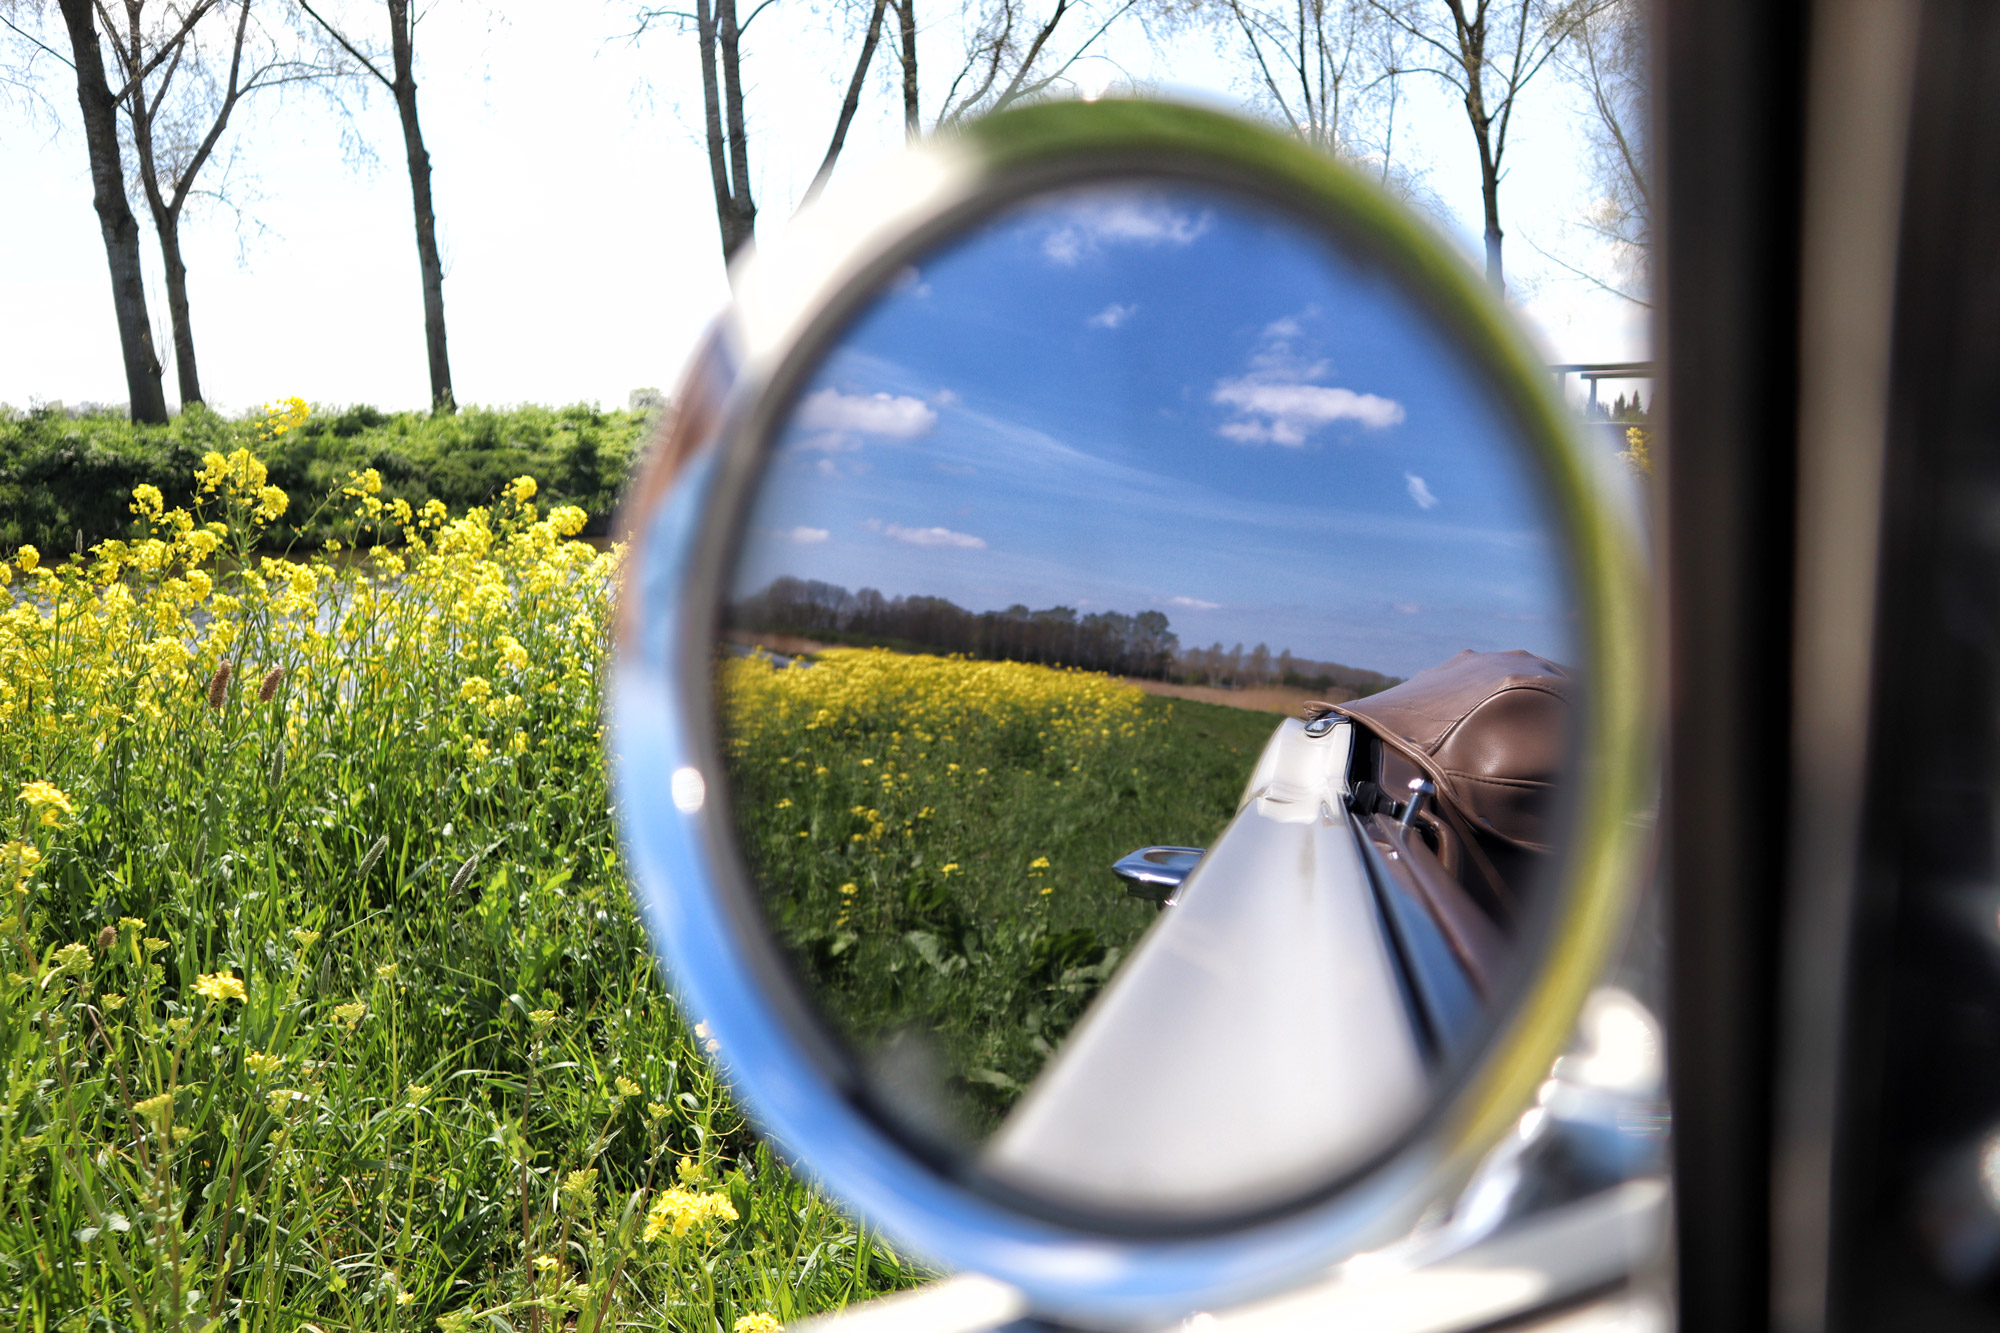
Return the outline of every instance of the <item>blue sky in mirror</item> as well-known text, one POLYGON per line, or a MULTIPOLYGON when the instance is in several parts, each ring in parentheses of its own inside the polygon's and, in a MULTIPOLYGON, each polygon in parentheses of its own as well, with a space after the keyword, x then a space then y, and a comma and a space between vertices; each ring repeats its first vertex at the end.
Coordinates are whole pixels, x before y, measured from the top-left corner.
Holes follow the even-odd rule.
POLYGON ((1463 649, 1525 648, 1560 661, 1573 661, 1562 559, 1511 426, 1478 375, 1438 325, 1382 272, 1257 203, 1179 186, 1122 185, 1076 189, 1019 207, 923 261, 865 310, 807 385, 778 443, 752 513, 734 588, 740 597, 784 574, 895 595, 938 595, 974 611, 1026 606, 1166 613, 1184 650, 1220 641, 1405 676, 1463 649))

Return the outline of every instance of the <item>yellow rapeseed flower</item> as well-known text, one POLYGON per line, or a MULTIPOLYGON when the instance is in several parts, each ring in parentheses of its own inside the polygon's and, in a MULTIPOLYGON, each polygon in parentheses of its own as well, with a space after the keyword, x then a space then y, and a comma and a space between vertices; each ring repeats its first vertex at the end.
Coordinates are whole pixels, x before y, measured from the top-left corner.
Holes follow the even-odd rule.
POLYGON ((219 1002, 231 1000, 242 1002, 247 1001, 247 993, 243 982, 230 972, 199 975, 196 985, 196 992, 213 1001, 219 1002))
POLYGON ((29 807, 30 819, 44 826, 57 827, 74 814, 72 798, 50 782, 37 780, 25 783, 20 789, 18 800, 29 807))
POLYGON ((737 1318, 732 1325, 733 1333, 776 1333, 782 1326, 779 1320, 767 1312, 756 1312, 737 1318))
POLYGON ((648 1211, 643 1240, 651 1243, 670 1233, 678 1239, 698 1227, 736 1221, 739 1215, 726 1194, 720 1192, 702 1193, 683 1186, 675 1186, 660 1193, 648 1211))

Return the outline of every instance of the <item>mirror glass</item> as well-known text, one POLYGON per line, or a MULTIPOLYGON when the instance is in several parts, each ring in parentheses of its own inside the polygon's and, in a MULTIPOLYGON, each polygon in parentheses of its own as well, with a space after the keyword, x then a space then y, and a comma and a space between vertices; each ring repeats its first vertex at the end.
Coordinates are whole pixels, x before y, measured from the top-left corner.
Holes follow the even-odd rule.
POLYGON ((1555 877, 1576 677, 1567 559, 1521 428, 1489 374, 1387 264, 1270 204, 1208 188, 1142 180, 1063 190, 1020 203, 916 259, 850 321, 793 393, 741 532, 716 659, 730 802, 764 916, 829 1031, 850 1051, 866 1100, 901 1133, 984 1177, 1060 1204, 1147 1218, 1236 1214, 1322 1189, 1408 1132, 1489 1029, 1530 952, 1536 894, 1555 877))

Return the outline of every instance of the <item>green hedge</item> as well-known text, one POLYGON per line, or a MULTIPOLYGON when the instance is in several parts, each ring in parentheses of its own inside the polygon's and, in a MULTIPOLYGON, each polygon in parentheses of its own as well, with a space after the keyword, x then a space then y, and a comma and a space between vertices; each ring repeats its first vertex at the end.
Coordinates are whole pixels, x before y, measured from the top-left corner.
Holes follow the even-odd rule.
POLYGON ((170 506, 190 503, 195 469, 206 452, 252 447, 268 465, 271 482, 290 493, 292 508, 270 535, 271 545, 317 545, 333 532, 329 518, 343 517, 346 506, 334 506, 318 522, 307 522, 321 498, 354 471, 374 466, 385 481, 382 499, 405 498, 415 507, 437 498, 455 512, 492 501, 505 483, 525 473, 538 479, 540 505, 576 504, 591 516, 585 535, 606 535, 632 463, 650 437, 657 415, 578 404, 566 407, 465 408, 448 418, 354 406, 338 412, 316 409, 301 427, 269 443, 258 442, 262 413, 229 420, 201 407, 191 407, 166 426, 135 425, 117 412, 71 415, 58 407, 0 416, 0 552, 28 543, 53 556, 109 538, 133 535, 133 518, 128 508, 133 487, 147 481, 160 488, 170 506))

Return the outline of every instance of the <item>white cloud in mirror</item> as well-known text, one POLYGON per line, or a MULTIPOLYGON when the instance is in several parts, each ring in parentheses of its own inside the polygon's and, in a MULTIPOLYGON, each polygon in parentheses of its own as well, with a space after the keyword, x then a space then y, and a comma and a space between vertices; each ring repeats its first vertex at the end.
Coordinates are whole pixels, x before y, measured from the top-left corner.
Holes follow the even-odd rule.
POLYGON ((1195 610, 1211 611, 1220 609, 1220 603, 1184 596, 1176 596, 1168 599, 1168 604, 1178 607, 1195 610))
POLYGON ((1408 493, 1413 502, 1421 509, 1427 511, 1438 505, 1439 501, 1423 478, 1413 473, 1404 472, 1408 493))
POLYGON ((928 433, 937 423, 937 411, 915 397, 882 393, 867 395, 847 395, 829 387, 808 395, 799 407, 798 424, 805 429, 835 434, 862 433, 895 438, 913 438, 928 433))
POLYGON ((921 547, 943 547, 984 550, 988 545, 983 538, 937 526, 913 528, 897 523, 885 523, 878 519, 872 518, 863 521, 863 527, 886 536, 894 540, 921 547))
POLYGON ((1211 219, 1207 211, 1195 212, 1177 209, 1161 201, 1134 195, 1103 201, 1080 202, 1062 212, 1062 221, 1045 236, 1041 249, 1047 258, 1060 265, 1071 266, 1106 244, 1172 245, 1178 248, 1192 243, 1208 230, 1211 219))
POLYGON ((1243 415, 1216 428, 1221 435, 1241 443, 1272 443, 1295 447, 1303 445, 1312 431, 1334 421, 1351 420, 1374 430, 1401 423, 1406 415, 1402 406, 1394 400, 1341 388, 1299 383, 1270 382, 1244 377, 1218 382, 1211 399, 1215 403, 1235 407, 1243 415))
POLYGON ((793 528, 785 534, 793 543, 803 545, 823 543, 830 538, 830 530, 800 525, 793 528))

